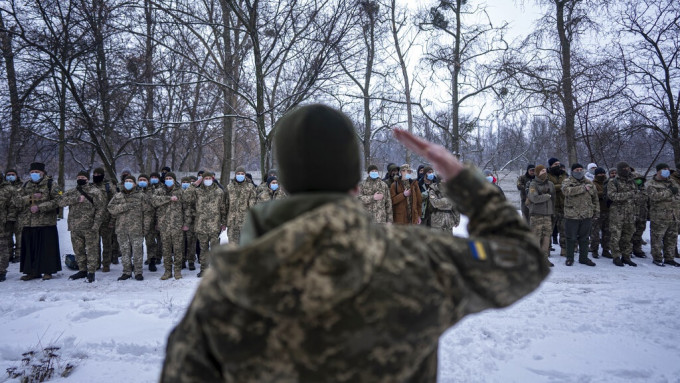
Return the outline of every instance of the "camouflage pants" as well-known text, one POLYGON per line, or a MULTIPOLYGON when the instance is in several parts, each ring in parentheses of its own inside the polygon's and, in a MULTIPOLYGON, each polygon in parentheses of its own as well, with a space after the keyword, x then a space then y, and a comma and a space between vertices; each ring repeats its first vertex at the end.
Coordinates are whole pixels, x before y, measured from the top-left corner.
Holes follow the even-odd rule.
POLYGON ((672 221, 661 221, 655 220, 650 222, 651 252, 653 259, 659 261, 663 259, 669 260, 673 260, 677 243, 677 238, 678 234, 677 229, 678 226, 676 222, 672 221))
POLYGON ((233 224, 233 225, 228 226, 228 235, 229 243, 232 244, 239 244, 241 228, 242 225, 233 224))
POLYGON ((114 248, 114 229, 110 227, 110 222, 108 221, 102 223, 99 230, 99 237, 101 241, 97 241, 96 246, 96 253, 101 255, 101 262, 103 266, 110 266, 112 259, 114 248))
POLYGON ((184 242, 184 232, 180 229, 169 231, 161 232, 161 240, 163 255, 163 261, 165 272, 166 274, 173 271, 173 265, 175 275, 180 275, 183 256, 184 242))
POLYGON ((184 260, 189 262, 194 263, 196 259, 196 242, 197 240, 195 232, 193 230, 189 230, 184 233, 184 260))
POLYGON ((550 245, 552 232, 553 230, 552 217, 547 215, 532 215, 530 221, 530 225, 532 233, 538 238, 542 253, 543 253, 546 261, 550 254, 550 245))
POLYGON ((597 254, 600 244, 602 244, 602 248, 605 252, 609 250, 608 245, 608 238, 609 234, 608 227, 608 213, 601 213, 600 215, 593 217, 591 221, 590 244, 589 249, 591 253, 597 254), (606 236, 605 233, 605 226, 606 228, 606 236), (605 243, 605 237, 606 239, 606 246, 605 243))
POLYGON ((10 252, 8 244, 10 236, 11 238, 12 233, 10 232, 1 231, 0 234, 0 274, 6 274, 9 264, 10 252))
POLYGON ((631 239, 635 230, 635 224, 633 219, 621 215, 614 212, 610 212, 609 221, 611 254, 614 258, 621 257, 624 259, 630 259, 632 251, 632 244, 631 239))
POLYGON ((196 233, 201 249, 201 255, 200 270, 203 271, 207 269, 209 265, 210 261, 210 250, 214 247, 218 247, 220 243, 219 234, 221 233, 217 232, 215 233, 206 234, 202 233, 196 233))
POLYGON ((99 265, 99 256, 97 252, 98 248, 97 242, 99 238, 97 233, 86 230, 77 230, 71 232, 71 241, 79 271, 86 271, 89 273, 94 273, 99 265))
POLYGON ((560 256, 566 256, 566 244, 565 223, 565 219, 563 213, 555 213, 553 216, 553 226, 557 227, 557 230, 559 234, 560 256))
POLYGON ((143 244, 144 238, 141 234, 123 233, 117 233, 117 237, 121 253, 123 268, 123 274, 131 275, 132 271, 132 264, 134 264, 134 269, 135 275, 141 275, 143 270, 143 244))
POLYGON ((642 235, 646 229, 646 225, 647 221, 645 220, 635 220, 635 230, 632 237, 633 253, 639 253, 643 252, 642 249, 642 235))
POLYGON ((158 252, 159 247, 158 238, 155 231, 152 231, 144 235, 144 241, 146 245, 146 249, 147 259, 156 259, 156 255, 158 252))

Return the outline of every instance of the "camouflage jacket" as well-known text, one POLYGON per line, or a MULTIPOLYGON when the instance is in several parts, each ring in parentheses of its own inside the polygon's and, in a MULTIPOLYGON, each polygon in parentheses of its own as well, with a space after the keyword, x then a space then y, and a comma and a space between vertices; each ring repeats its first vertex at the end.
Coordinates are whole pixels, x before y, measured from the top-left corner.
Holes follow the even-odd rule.
MULTIPOLYGON (((99 183, 91 183, 91 185, 95 187, 103 193, 105 197, 106 205, 110 202, 116 193, 116 186, 111 184, 109 180, 104 180, 99 183)), ((110 214, 107 209, 103 209, 102 213, 104 217, 102 222, 105 223, 109 222, 111 218, 110 214)))
POLYGON ((518 177, 517 182, 517 189, 518 189, 520 193, 521 203, 523 204, 525 201, 527 197, 527 192, 530 184, 533 180, 534 178, 529 177, 526 173, 518 177))
POLYGON ((606 181, 599 181, 596 177, 593 182, 597 190, 598 197, 598 201, 600 206, 600 214, 608 212, 609 208, 606 201, 604 197, 604 185, 606 181))
POLYGON ((242 226, 248 209, 256 204, 256 192, 255 187, 252 183, 245 181, 240 183, 234 180, 233 180, 225 187, 225 203, 227 211, 227 226, 242 226))
POLYGON ((529 185, 528 192, 529 206, 530 215, 552 216, 554 213, 554 207, 556 196, 554 185, 546 177, 546 181, 542 181, 538 178, 535 178, 529 185))
POLYGON ((192 187, 186 190, 184 196, 193 216, 194 232, 201 234, 212 234, 219 233, 222 226, 226 226, 226 218, 227 216, 225 203, 224 192, 214 183, 209 188, 202 184, 197 187, 192 187))
POLYGON ((646 187, 647 194, 649 197, 650 204, 649 217, 650 221, 680 221, 680 191, 680 184, 671 178, 659 180, 655 175, 652 180, 648 181, 646 187), (676 188, 676 193, 673 193, 672 187, 676 188))
POLYGON ((184 225, 189 226, 188 224, 191 220, 189 208, 186 208, 187 203, 184 197, 184 192, 180 186, 176 184, 170 189, 164 185, 156 189, 152 196, 151 203, 154 208, 158 227, 160 232, 169 232, 181 230, 184 225), (172 196, 177 197, 177 201, 171 201, 172 196))
POLYGON ((637 186, 638 190, 635 200, 636 208, 637 208, 636 215, 636 221, 647 221, 649 218, 649 200, 647 192, 644 184, 637 186))
POLYGON ((423 209, 426 216, 426 221, 430 227, 439 229, 446 228, 452 228, 456 226, 460 223, 460 214, 457 210, 453 201, 446 196, 441 183, 431 183, 429 184, 423 183, 425 190, 422 194, 425 206, 423 209))
POLYGON ((273 200, 278 200, 287 198, 289 196, 280 188, 275 191, 268 187, 261 191, 257 196, 257 204, 273 200))
POLYGON ((635 199, 638 192, 638 189, 632 176, 624 177, 617 175, 616 177, 609 179, 606 185, 606 197, 613 202, 610 207, 610 211, 619 215, 635 218, 637 211, 635 203, 635 199))
POLYGON ((4 230, 4 226, 6 222, 15 222, 17 218, 16 217, 17 214, 13 199, 16 192, 16 188, 8 182, 2 181, 0 184, 0 230, 4 230))
POLYGON ((90 185, 85 185, 81 187, 79 186, 64 193, 59 201, 59 207, 69 207, 69 212, 67 222, 69 231, 91 231, 98 232, 104 218, 104 212, 107 211, 107 202, 104 195, 96 186, 90 185), (80 188, 88 197, 84 196, 79 190, 80 188), (84 200, 80 202, 82 196, 84 200))
POLYGON ((441 334, 465 316, 488 308, 508 306, 534 290, 549 272, 536 240, 514 207, 504 201, 497 189, 483 179, 478 172, 466 169, 450 182, 451 198, 471 220, 468 227, 471 238, 461 238, 422 226, 375 224, 360 202, 346 194, 302 193, 287 199, 257 206, 249 212, 239 248, 222 247, 213 253, 211 268, 207 271, 185 316, 169 336, 161 382, 436 382, 438 342, 441 334))
POLYGON ((21 217, 19 219, 22 223, 24 227, 33 227, 52 226, 56 225, 59 208, 58 200, 61 196, 62 192, 56 182, 51 181, 49 177, 45 176, 38 182, 27 181, 18 191, 14 199, 15 206, 19 209, 21 217), (38 206, 39 210, 37 213, 31 213, 30 207, 34 205, 38 206), (42 194, 38 200, 32 196, 38 193, 42 194))
POLYGON ((358 197, 374 220, 376 223, 382 223, 393 222, 393 217, 392 202, 387 184, 379 178, 377 179, 372 179, 368 177, 361 183, 358 197), (377 202, 374 198, 375 193, 383 193, 383 199, 377 202))
POLYGON ((153 209, 146 194, 136 188, 130 191, 124 191, 118 192, 108 204, 108 210, 116 222, 115 229, 117 233, 135 235, 145 235, 149 232, 144 229, 149 220, 148 217, 153 215, 153 209))
POLYGON ((140 192, 146 196, 146 200, 149 207, 150 207, 150 211, 144 215, 143 228, 144 235, 151 233, 156 231, 157 223, 156 210, 152 204, 152 198, 155 192, 158 188, 157 184, 153 185, 149 184, 149 186, 145 188, 137 187, 140 192))
POLYGON ((567 174, 563 173, 558 177, 548 172, 548 178, 553 184, 555 192, 554 210, 556 214, 564 214, 564 201, 565 197, 562 191, 562 184, 567 178, 567 174))
POLYGON ((595 217, 599 217, 599 203, 597 193, 597 189, 592 182, 585 178, 578 180, 573 177, 568 177, 562 184, 562 191, 565 197, 564 204, 564 217, 568 219, 586 219, 595 217))

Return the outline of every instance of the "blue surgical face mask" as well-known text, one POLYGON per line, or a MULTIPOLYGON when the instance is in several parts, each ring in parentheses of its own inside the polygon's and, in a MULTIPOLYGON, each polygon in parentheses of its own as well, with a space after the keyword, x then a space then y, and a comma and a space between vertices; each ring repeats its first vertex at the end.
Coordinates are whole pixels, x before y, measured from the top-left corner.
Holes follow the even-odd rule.
POLYGON ((379 173, 376 171, 373 171, 369 172, 369 174, 370 178, 375 179, 377 179, 379 177, 379 173))
POLYGON ((188 189, 190 185, 189 183, 182 183, 182 186, 181 184, 182 189, 188 189))
POLYGON ((486 178, 488 182, 492 182, 493 184, 493 176, 487 176, 486 178))
POLYGON ((244 181, 245 179, 245 175, 238 174, 240 175, 236 175, 236 177, 235 177, 237 182, 239 182, 239 183, 244 181))
POLYGON ((165 184, 168 188, 173 187, 175 183, 174 180, 165 180, 165 184))
POLYGON ((270 188, 274 191, 276 191, 277 190, 279 185, 277 184, 270 184, 270 188))
POLYGON ((407 180, 411 180, 412 179, 412 175, 408 173, 405 175, 405 179, 407 180))
POLYGON ((150 180, 151 184, 157 184, 159 183, 159 179, 155 178, 151 178, 150 180))
POLYGON ((670 170, 666 169, 662 169, 661 172, 661 176, 664 178, 668 178, 670 175, 670 170))
POLYGON ((206 187, 210 187, 213 183, 213 180, 211 179, 207 180, 204 180, 203 183, 206 187))
POLYGON ((147 181, 139 181, 138 185, 142 188, 146 188, 148 185, 147 181))
POLYGON ((12 175, 8 175, 7 177, 6 175, 6 180, 10 182, 12 182, 16 181, 16 176, 12 175))
POLYGON ((30 176, 33 182, 37 182, 42 178, 40 174, 38 173, 31 173, 30 176))
POLYGON ((134 183, 132 182, 125 182, 124 185, 125 189, 129 191, 130 189, 131 191, 134 186, 134 183))
POLYGON ((427 179, 429 180, 433 180, 435 177, 434 173, 428 173, 427 175, 427 179))

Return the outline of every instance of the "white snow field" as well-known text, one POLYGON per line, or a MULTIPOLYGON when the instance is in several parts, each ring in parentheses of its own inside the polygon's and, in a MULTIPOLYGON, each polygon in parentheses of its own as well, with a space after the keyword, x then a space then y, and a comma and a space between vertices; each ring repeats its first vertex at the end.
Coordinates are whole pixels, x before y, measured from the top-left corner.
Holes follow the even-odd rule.
MULTIPOLYGON (((640 267, 615 267, 608 258, 596 260, 597 267, 587 267, 577 263, 572 267, 565 266, 558 249, 551 257, 555 266, 550 276, 536 292, 507 309, 487 311, 464 319, 440 338, 439 382, 680 382, 680 268, 654 266, 649 259, 634 259, 640 267)), ((145 269, 145 281, 116 281, 122 272, 122 265, 113 265, 110 273, 97 272, 94 284, 67 280, 71 270, 63 270, 50 281, 20 281, 19 264, 10 264, 7 282, 0 283, 0 381, 10 381, 5 369, 21 366, 22 353, 57 345, 60 365, 73 364, 75 368, 69 376, 52 378, 56 382, 153 382, 159 379, 167 336, 173 327, 182 317, 199 282, 195 272, 185 271, 183 280, 160 281, 161 270, 152 273, 145 269)), ((58 222, 62 255, 72 252, 65 219, 58 222)), ((465 227, 454 230, 465 236, 465 227)), ((649 242, 648 230, 643 237, 649 242)))

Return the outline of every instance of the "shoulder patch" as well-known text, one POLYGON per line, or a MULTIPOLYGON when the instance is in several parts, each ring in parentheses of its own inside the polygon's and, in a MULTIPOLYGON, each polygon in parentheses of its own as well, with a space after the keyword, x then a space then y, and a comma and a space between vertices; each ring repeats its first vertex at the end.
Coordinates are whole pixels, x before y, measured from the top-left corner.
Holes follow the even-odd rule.
POLYGON ((60 195, 64 194, 63 193, 63 191, 59 190, 58 193, 60 195))
POLYGON ((468 243, 469 247, 472 257, 478 260, 483 261, 487 260, 487 254, 482 243, 479 241, 469 241, 468 243))

